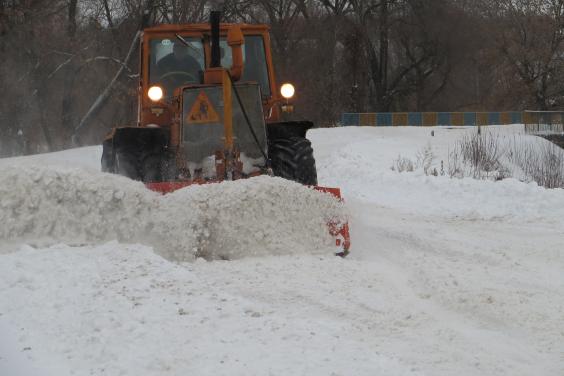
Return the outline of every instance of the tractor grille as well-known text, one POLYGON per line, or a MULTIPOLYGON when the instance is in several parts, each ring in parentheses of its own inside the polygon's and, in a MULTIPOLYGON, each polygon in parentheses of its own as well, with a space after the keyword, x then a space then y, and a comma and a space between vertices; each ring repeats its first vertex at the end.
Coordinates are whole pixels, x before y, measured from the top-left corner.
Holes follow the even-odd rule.
MULTIPOLYGON (((200 164, 213 157, 218 150, 223 151, 224 147, 224 129, 223 120, 224 116, 223 91, 222 86, 201 86, 184 90, 183 107, 183 123, 182 138, 187 161, 193 163, 200 164)), ((258 171, 265 163, 261 149, 265 152, 267 147, 265 126, 259 84, 245 83, 235 85, 252 127, 259 141, 259 146, 255 141, 243 114, 235 93, 232 93, 232 105, 234 144, 241 153, 243 161, 248 160, 245 173, 252 173, 253 168, 258 171)))

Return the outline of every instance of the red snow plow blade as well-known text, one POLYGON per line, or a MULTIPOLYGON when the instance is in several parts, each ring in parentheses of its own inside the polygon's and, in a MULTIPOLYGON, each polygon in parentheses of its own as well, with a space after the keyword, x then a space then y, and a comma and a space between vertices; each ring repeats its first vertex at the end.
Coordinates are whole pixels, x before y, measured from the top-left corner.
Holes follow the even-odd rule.
MULTIPOLYGON (((341 223, 329 222, 327 224, 329 232, 335 240, 335 246, 340 250, 335 254, 342 257, 348 255, 351 242, 350 239, 349 227, 347 222, 341 223)), ((199 183, 190 182, 186 181, 187 182, 155 182, 145 183, 145 186, 150 190, 164 194, 170 193, 190 185, 199 183)), ((339 200, 342 200, 340 189, 327 187, 313 186, 313 189, 330 194, 339 200)))

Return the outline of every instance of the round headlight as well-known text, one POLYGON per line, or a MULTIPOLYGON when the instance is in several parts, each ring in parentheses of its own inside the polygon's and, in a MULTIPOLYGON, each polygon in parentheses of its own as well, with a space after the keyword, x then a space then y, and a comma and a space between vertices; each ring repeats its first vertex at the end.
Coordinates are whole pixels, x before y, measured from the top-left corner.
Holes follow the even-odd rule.
POLYGON ((156 86, 152 86, 148 91, 148 97, 153 101, 159 101, 163 96, 163 91, 160 87, 156 86))
POLYGON ((289 83, 286 83, 282 85, 280 90, 281 94, 284 98, 289 99, 293 97, 295 92, 295 89, 293 85, 289 83))

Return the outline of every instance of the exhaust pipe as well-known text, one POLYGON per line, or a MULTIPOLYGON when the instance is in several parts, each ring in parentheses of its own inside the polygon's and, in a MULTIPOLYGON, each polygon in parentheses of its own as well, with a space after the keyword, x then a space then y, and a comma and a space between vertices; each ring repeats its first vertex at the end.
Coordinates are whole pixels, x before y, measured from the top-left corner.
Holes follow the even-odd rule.
POLYGON ((221 57, 219 41, 221 15, 221 11, 211 11, 210 16, 211 38, 211 61, 210 68, 216 68, 221 66, 221 57))

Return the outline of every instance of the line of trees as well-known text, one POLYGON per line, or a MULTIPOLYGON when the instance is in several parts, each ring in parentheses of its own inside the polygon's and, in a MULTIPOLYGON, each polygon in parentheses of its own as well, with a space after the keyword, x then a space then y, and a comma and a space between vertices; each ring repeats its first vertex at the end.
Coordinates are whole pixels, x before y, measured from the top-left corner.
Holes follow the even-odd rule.
MULTIPOLYGON (((293 82, 297 88, 296 106, 300 116, 314 120, 319 125, 333 124, 342 112, 405 111, 430 111, 560 109, 564 106, 564 0, 226 0, 223 5, 225 22, 269 23, 278 80, 293 82)), ((0 0, 0 156, 5 156, 57 150, 78 144, 97 144, 113 126, 135 122, 138 55, 130 48, 144 18, 154 24, 206 22, 211 4, 204 0, 0 0)))

